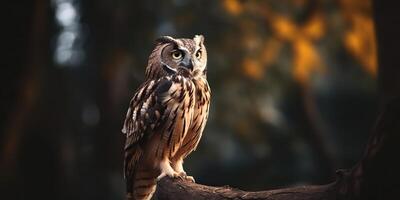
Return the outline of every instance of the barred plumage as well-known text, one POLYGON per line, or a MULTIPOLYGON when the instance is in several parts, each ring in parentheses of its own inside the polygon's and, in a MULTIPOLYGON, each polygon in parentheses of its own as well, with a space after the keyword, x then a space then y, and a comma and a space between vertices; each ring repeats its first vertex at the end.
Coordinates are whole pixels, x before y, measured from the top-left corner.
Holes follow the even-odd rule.
POLYGON ((196 36, 192 39, 175 39, 167 35, 157 40, 158 42, 150 57, 146 72, 146 80, 139 88, 131 100, 122 131, 126 135, 124 171, 127 184, 127 198, 137 200, 150 199, 155 190, 156 181, 165 176, 180 177, 194 181, 193 177, 187 176, 183 168, 183 159, 190 153, 195 150, 201 138, 208 116, 210 100, 210 89, 206 77, 207 54, 205 49, 203 36, 196 36))

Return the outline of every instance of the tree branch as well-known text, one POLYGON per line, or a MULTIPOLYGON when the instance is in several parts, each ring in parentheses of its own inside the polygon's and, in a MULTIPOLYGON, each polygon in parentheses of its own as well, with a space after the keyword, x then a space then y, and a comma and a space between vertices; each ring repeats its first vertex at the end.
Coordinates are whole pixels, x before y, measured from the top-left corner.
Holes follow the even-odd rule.
POLYGON ((300 200, 335 199, 335 195, 337 192, 337 181, 331 184, 318 186, 305 186, 273 190, 252 192, 244 191, 227 186, 217 187, 207 186, 171 178, 165 178, 158 183, 154 199, 165 200, 173 199, 178 200, 196 199, 197 200, 219 200, 224 199, 228 200, 233 199, 239 199, 243 200, 250 199, 257 200, 257 199, 280 200, 285 200, 289 199, 296 200, 300 200))

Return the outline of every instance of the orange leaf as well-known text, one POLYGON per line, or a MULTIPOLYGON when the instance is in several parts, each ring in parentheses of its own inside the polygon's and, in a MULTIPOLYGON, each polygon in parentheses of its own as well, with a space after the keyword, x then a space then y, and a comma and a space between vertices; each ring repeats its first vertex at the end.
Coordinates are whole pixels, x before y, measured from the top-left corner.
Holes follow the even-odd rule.
POLYGON ((262 79, 264 76, 264 68, 256 59, 246 58, 243 61, 242 66, 244 70, 245 75, 249 76, 251 78, 258 80, 262 79))
POLYGON ((301 83, 306 83, 310 78, 310 77, 314 72, 319 71, 322 69, 322 62, 318 53, 315 48, 310 41, 309 41, 305 39, 299 39, 294 42, 293 46, 294 50, 294 65, 293 74, 296 80, 297 80, 301 83))
POLYGON ((352 16, 353 21, 351 29, 345 33, 344 42, 345 46, 349 51, 361 65, 368 73, 374 76, 376 75, 377 67, 377 54, 375 36, 373 22, 371 17, 366 17, 359 14, 352 16))
POLYGON ((296 37, 297 31, 297 29, 296 24, 295 24, 285 17, 277 15, 272 22, 272 27, 276 34, 282 39, 288 40, 292 40, 296 37))
POLYGON ((242 5, 240 4, 238 0, 224 0, 223 5, 227 12, 233 15, 237 15, 241 13, 243 9, 242 5))
POLYGON ((308 20, 304 27, 302 31, 304 35, 310 38, 315 40, 319 39, 323 36, 325 32, 324 19, 322 15, 320 14, 316 14, 309 20, 308 20))

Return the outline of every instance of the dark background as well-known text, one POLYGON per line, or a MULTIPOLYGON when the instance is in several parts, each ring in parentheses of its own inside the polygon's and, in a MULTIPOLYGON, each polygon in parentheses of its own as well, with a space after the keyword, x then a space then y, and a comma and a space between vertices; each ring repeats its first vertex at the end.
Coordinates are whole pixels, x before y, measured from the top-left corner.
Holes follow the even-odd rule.
POLYGON ((208 54, 208 77, 212 92, 212 102, 209 121, 197 151, 191 154, 185 163, 186 172, 195 177, 198 183, 210 185, 228 185, 248 190, 268 189, 303 184, 323 184, 334 180, 335 169, 351 167, 360 158, 376 113, 376 49, 371 1, 337 1, 288 0, 280 1, 244 1, 236 0, 214 1, 176 0, 162 1, 100 0, 92 1, 70 0, 33 0, 9 2, 2 8, 7 11, 3 26, 3 56, 0 77, 1 96, 0 113, 0 199, 123 199, 125 188, 122 172, 122 161, 124 137, 120 132, 130 98, 143 80, 147 58, 154 46, 154 40, 161 35, 192 38, 196 34, 204 34, 208 54))

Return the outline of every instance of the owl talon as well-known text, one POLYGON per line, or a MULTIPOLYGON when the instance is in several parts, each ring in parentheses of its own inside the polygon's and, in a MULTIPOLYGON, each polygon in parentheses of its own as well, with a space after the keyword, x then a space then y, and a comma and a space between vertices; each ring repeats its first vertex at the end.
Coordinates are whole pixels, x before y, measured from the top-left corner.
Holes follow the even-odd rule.
POLYGON ((159 181, 166 176, 170 177, 171 178, 180 178, 179 174, 175 172, 170 174, 166 173, 165 174, 164 172, 160 174, 157 178, 157 183, 159 181))
POLYGON ((179 174, 173 170, 171 166, 170 167, 170 162, 167 160, 165 160, 161 162, 160 165, 161 174, 157 177, 157 181, 161 180, 163 177, 168 176, 172 178, 176 178, 179 177, 179 174))
POLYGON ((195 183, 195 181, 193 177, 194 176, 187 176, 186 172, 182 171, 184 172, 180 172, 179 175, 179 177, 183 180, 188 181, 194 183, 195 183))
POLYGON ((178 175, 178 176, 177 179, 178 177, 181 181, 185 181, 185 177, 184 177, 180 175, 178 175))
POLYGON ((179 175, 180 176, 184 178, 187 176, 186 172, 183 171, 178 173, 179 175))
POLYGON ((185 180, 190 182, 195 183, 195 178, 194 180, 193 176, 187 176, 186 175, 185 180))

